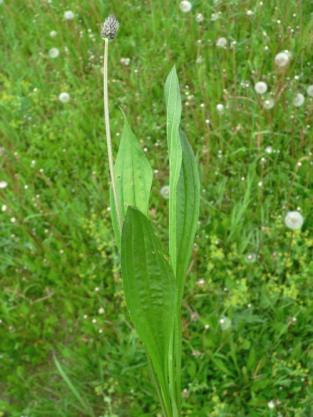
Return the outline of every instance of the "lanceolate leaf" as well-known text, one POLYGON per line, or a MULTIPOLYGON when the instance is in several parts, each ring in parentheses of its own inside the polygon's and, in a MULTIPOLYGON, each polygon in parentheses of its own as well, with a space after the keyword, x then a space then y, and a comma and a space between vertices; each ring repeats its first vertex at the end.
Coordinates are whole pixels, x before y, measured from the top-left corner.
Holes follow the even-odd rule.
POLYGON ((137 209, 129 207, 126 216, 122 232, 121 253, 122 275, 124 290, 127 304, 131 318, 150 358, 161 389, 162 397, 169 410, 170 402, 168 390, 168 355, 171 338, 173 334, 175 309, 177 305, 176 298, 175 278, 171 268, 163 253, 160 243, 155 235, 151 224, 147 217, 137 209))
POLYGON ((182 149, 182 164, 180 176, 177 189, 177 264, 176 273, 179 298, 180 300, 183 294, 184 280, 191 257, 194 239, 196 231, 199 214, 200 198, 200 183, 197 163, 191 147, 184 132, 180 130, 180 137, 182 149))
MULTIPOLYGON (((125 117, 125 119, 123 131, 114 169, 117 192, 117 196, 119 201, 121 212, 121 220, 122 224, 125 217, 128 206, 136 207, 142 212, 146 214, 148 210, 149 199, 153 175, 151 167, 146 157, 128 123, 125 117)), ((121 232, 118 225, 116 208, 111 190, 110 196, 112 215, 112 221, 118 247, 120 243, 121 232)))
POLYGON ((177 205, 176 192, 181 170, 182 158, 182 150, 180 138, 179 128, 181 117, 181 112, 182 108, 179 84, 175 67, 174 66, 167 78, 165 85, 165 93, 167 112, 167 139, 169 152, 170 184, 169 217, 169 248, 171 263, 174 270, 176 272, 177 254, 177 232, 176 228, 177 220, 177 205))

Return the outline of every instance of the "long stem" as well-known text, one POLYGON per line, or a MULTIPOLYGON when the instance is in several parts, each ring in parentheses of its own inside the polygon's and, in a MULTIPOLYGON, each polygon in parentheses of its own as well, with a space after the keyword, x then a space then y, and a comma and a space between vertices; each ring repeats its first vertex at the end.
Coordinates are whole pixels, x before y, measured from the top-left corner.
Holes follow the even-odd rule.
POLYGON ((112 149, 112 144, 110 126, 109 111, 108 88, 108 46, 109 42, 108 38, 105 38, 104 51, 104 63, 103 67, 104 77, 103 91, 104 95, 104 114, 106 135, 107 147, 110 174, 111 184, 117 217, 120 233, 122 228, 121 213, 119 203, 117 196, 116 186, 114 172, 113 154, 112 149))

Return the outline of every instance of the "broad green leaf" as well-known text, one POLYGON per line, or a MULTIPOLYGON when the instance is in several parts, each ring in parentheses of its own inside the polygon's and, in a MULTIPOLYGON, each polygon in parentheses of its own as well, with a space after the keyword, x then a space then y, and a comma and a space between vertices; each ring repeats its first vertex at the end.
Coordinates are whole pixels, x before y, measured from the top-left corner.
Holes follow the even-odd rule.
POLYGON ((183 295, 184 283, 185 277, 190 260, 199 216, 200 196, 200 183, 197 162, 186 136, 183 131, 180 131, 180 137, 182 149, 182 166, 177 191, 177 227, 177 265, 176 272, 179 300, 183 295))
POLYGON ((182 151, 179 128, 182 108, 180 91, 178 79, 175 66, 173 68, 167 78, 165 85, 165 94, 167 113, 167 140, 169 152, 170 185, 169 214, 169 248, 171 263, 174 271, 176 272, 177 256, 177 203, 176 192, 180 175, 182 160, 182 151))
MULTIPOLYGON (((117 191, 117 195, 121 211, 121 223, 123 223, 128 206, 136 207, 145 214, 148 212, 149 200, 153 174, 152 169, 146 157, 130 127, 125 117, 124 127, 114 169, 115 178, 117 191)), ((118 225, 117 218, 117 214, 113 194, 111 189, 110 197, 112 216, 112 221, 117 244, 120 246, 120 242, 121 232, 118 225)))
POLYGON ((159 382, 165 403, 170 404, 168 389, 168 357, 171 339, 173 335, 174 325, 174 317, 176 305, 176 289, 173 271, 165 257, 159 241, 155 235, 151 223, 147 217, 135 208, 129 207, 127 211, 122 233, 121 250, 121 260, 123 285, 130 316, 150 358, 154 371, 159 382))

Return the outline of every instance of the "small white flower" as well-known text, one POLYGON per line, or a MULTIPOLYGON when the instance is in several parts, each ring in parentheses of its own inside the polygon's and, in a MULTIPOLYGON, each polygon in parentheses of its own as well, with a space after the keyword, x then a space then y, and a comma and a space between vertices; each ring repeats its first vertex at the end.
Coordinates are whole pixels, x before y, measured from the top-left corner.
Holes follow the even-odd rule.
POLYGON ((73 12, 74 11, 68 10, 66 11, 65 11, 64 15, 64 19, 67 20, 73 20, 75 16, 73 12))
POLYGON ((305 100, 305 98, 303 94, 301 93, 297 93, 295 97, 294 98, 293 103, 295 107, 300 107, 304 104, 305 100))
POLYGON ((221 37, 219 38, 218 38, 216 42, 216 46, 219 48, 226 48, 228 43, 227 39, 225 37, 221 37))
POLYGON ((311 97, 313 97, 313 85, 311 85, 307 87, 307 94, 311 97))
POLYGON ((2 212, 5 212, 7 209, 7 207, 4 203, 1 208, 2 212))
POLYGON ((204 17, 202 13, 198 13, 196 16, 196 22, 201 23, 204 21, 204 17))
POLYGON ((224 110, 224 105, 220 103, 218 104, 217 104, 216 108, 219 113, 222 113, 224 110))
POLYGON ((283 52, 279 52, 275 57, 275 63, 278 67, 282 67, 281 68, 286 66, 289 64, 291 57, 291 55, 289 51, 281 51, 283 52))
POLYGON ((49 34, 51 38, 55 38, 57 35, 57 33, 54 29, 52 32, 51 30, 49 34))
POLYGON ((272 146, 268 146, 265 148, 265 152, 269 154, 270 154, 274 151, 273 150, 272 146))
POLYGON ((5 181, 0 181, 0 189, 5 189, 8 185, 9 184, 5 181))
POLYGON ((170 188, 169 185, 166 185, 162 187, 160 191, 161 196, 165 199, 169 199, 170 192, 170 188))
POLYGON ((70 101, 70 97, 69 93, 65 92, 61 92, 63 93, 60 93, 59 97, 59 101, 63 103, 68 103, 70 101))
POLYGON ((269 404, 267 404, 269 409, 274 409, 276 405, 275 406, 275 402, 276 401, 272 400, 267 403, 269 404))
POLYGON ((52 58, 57 58, 59 56, 60 52, 58 48, 51 48, 49 51, 49 57, 52 58))
POLYGON ((302 228, 304 221, 302 214, 297 211, 290 211, 286 214, 285 219, 285 224, 289 229, 294 230, 298 230, 302 228))
POLYGON ((191 11, 192 10, 192 6, 191 2, 187 0, 184 0, 180 2, 180 8, 182 12, 186 13, 191 11))
POLYGON ((98 310, 98 314, 104 314, 105 311, 103 307, 100 307, 98 310))
POLYGON ((228 318, 224 316, 225 317, 223 317, 219 320, 219 324, 220 324, 222 330, 225 331, 229 329, 230 329, 231 325, 231 320, 228 318))
POLYGON ((247 16, 253 16, 254 14, 255 13, 251 10, 247 10, 246 13, 247 16))
POLYGON ((275 105, 275 102, 273 98, 269 98, 265 100, 264 100, 263 104, 263 108, 267 110, 271 110, 275 105))
POLYGON ((120 63, 125 66, 129 66, 130 62, 130 58, 123 58, 123 56, 120 60, 120 63))
POLYGON ((260 81, 255 84, 254 88, 257 94, 263 94, 267 92, 268 87, 266 83, 262 81, 260 81))

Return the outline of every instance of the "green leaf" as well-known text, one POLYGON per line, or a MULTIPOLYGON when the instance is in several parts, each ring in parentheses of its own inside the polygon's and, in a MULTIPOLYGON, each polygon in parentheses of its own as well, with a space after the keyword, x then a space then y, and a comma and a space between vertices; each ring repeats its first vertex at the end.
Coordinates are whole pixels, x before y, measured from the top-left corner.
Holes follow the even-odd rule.
MULTIPOLYGON (((124 127, 114 169, 117 193, 117 197, 120 205, 122 225, 124 220, 128 206, 136 207, 145 214, 148 212, 149 200, 153 174, 152 169, 132 130, 125 117, 124 127)), ((111 189, 110 195, 110 199, 113 227, 116 239, 117 245, 120 246, 121 231, 119 229, 115 204, 112 191, 111 189)))
POLYGON ((196 160, 190 145, 185 134, 181 130, 180 136, 182 151, 182 166, 177 191, 177 223, 176 227, 177 231, 177 265, 176 272, 179 300, 183 295, 184 283, 185 277, 190 260, 199 216, 200 196, 200 185, 199 174, 196 160))
POLYGON ((129 207, 127 211, 122 233, 121 252, 122 275, 123 285, 130 316, 150 358, 156 377, 159 382, 163 399, 168 410, 170 410, 170 402, 168 390, 168 354, 174 327, 174 317, 176 305, 176 295, 175 280, 173 272, 163 253, 160 242, 155 235, 150 220, 137 209, 129 207))
POLYGON ((180 124, 182 107, 179 83, 175 67, 173 67, 167 78, 165 85, 165 94, 167 113, 167 140, 169 152, 170 185, 169 214, 169 248, 171 263, 174 271, 176 272, 177 254, 177 231, 176 227, 177 223, 177 198, 176 198, 178 182, 179 182, 182 160, 182 151, 179 128, 180 124))

